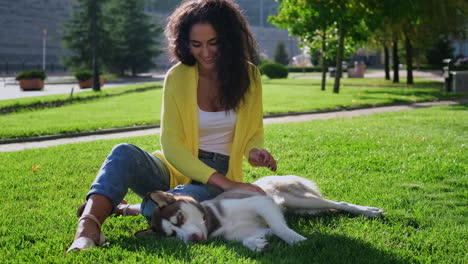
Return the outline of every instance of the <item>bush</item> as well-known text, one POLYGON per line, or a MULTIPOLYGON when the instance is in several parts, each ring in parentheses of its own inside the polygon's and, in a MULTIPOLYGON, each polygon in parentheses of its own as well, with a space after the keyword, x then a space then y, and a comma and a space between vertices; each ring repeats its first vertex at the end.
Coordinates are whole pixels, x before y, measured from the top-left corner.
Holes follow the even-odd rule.
POLYGON ((270 63, 274 63, 274 62, 267 59, 263 59, 263 57, 260 61, 259 66, 260 67, 265 64, 270 63))
POLYGON ((81 70, 76 72, 75 73, 75 78, 79 81, 85 81, 91 79, 93 76, 93 71, 91 70, 81 70))
POLYGON ((459 65, 457 66, 453 66, 452 70, 453 69, 455 71, 468 71, 468 65, 459 65))
POLYGON ((46 75, 45 71, 41 70, 27 70, 29 71, 24 71, 20 73, 16 76, 16 80, 27 79, 40 79, 45 80, 47 76, 46 75))
POLYGON ((291 72, 322 72, 322 70, 320 66, 315 66, 317 67, 288 67, 288 71, 291 72))
POLYGON ((271 79, 280 78, 287 78, 288 74, 288 68, 285 66, 281 64, 275 63, 265 63, 260 66, 260 70, 262 74, 266 75, 267 77, 271 79))

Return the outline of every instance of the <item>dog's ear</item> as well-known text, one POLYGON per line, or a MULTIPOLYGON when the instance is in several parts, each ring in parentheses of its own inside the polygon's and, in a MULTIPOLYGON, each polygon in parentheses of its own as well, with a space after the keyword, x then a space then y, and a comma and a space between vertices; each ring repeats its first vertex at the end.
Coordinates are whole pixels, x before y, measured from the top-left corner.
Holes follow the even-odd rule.
POLYGON ((148 228, 148 229, 138 231, 133 235, 138 238, 150 238, 159 237, 159 236, 152 228, 148 228))
POLYGON ((147 195, 152 201, 156 203, 156 205, 160 208, 167 206, 167 205, 175 202, 176 200, 173 194, 164 192, 162 191, 155 191, 147 194, 147 195))

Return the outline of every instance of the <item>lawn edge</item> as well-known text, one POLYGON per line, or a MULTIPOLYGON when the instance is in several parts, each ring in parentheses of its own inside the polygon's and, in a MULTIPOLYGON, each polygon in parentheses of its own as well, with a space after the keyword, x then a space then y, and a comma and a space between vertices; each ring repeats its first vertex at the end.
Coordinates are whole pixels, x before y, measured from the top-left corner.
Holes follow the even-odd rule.
MULTIPOLYGON (((27 137, 5 138, 0 140, 0 145, 5 144, 32 142, 37 142, 57 139, 78 137, 95 135, 110 134, 133 131, 160 128, 160 124, 154 124, 152 125, 138 125, 127 127, 108 128, 104 129, 68 133, 49 135, 27 137)), ((348 111, 364 109, 368 109, 391 106, 403 106, 405 105, 410 106, 422 103, 439 102, 455 102, 458 104, 468 103, 468 97, 461 97, 459 98, 441 100, 433 100, 421 101, 409 103, 405 102, 397 103, 389 103, 375 104, 351 106, 340 106, 332 108, 308 111, 277 113, 271 113, 264 115, 264 119, 274 118, 279 117, 294 116, 312 114, 332 113, 335 112, 348 111)))

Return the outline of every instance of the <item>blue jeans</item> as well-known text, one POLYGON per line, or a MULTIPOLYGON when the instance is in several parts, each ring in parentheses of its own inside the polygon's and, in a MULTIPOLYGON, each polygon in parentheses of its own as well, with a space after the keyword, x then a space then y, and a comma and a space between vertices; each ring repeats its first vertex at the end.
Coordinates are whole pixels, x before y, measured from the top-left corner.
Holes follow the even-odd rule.
MULTIPOLYGON (((151 217, 155 204, 144 196, 149 192, 157 190, 166 191, 170 193, 177 194, 188 195, 199 201, 211 199, 221 193, 222 189, 210 185, 206 185, 196 182, 185 185, 180 185, 170 191, 170 178, 169 171, 164 162, 157 157, 131 144, 120 144, 114 147, 102 165, 86 197, 87 200, 91 194, 99 194, 105 196, 111 200, 114 209, 120 203, 130 189, 143 199, 140 210, 141 214, 147 217, 151 217)), ((200 149, 199 159, 225 176, 228 169, 229 157, 224 155, 204 151, 200 149)))

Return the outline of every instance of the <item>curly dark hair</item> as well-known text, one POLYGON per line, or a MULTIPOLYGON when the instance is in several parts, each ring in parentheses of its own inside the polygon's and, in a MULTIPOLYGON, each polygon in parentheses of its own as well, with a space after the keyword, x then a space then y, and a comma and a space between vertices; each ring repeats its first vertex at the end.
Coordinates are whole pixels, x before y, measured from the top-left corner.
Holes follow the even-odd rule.
POLYGON ((211 24, 217 33, 218 43, 218 52, 216 64, 217 72, 217 78, 220 83, 220 90, 219 103, 227 109, 237 109, 240 103, 249 89, 250 83, 249 72, 253 69, 249 66, 249 62, 257 65, 259 61, 258 56, 256 43, 250 31, 248 23, 237 5, 233 1, 227 0, 185 0, 179 5, 168 19, 168 23, 165 32, 168 42, 168 46, 169 52, 173 61, 178 61, 190 66, 195 65, 195 57, 190 53, 189 42, 189 36, 191 28, 194 24, 201 23, 207 23, 211 24))

